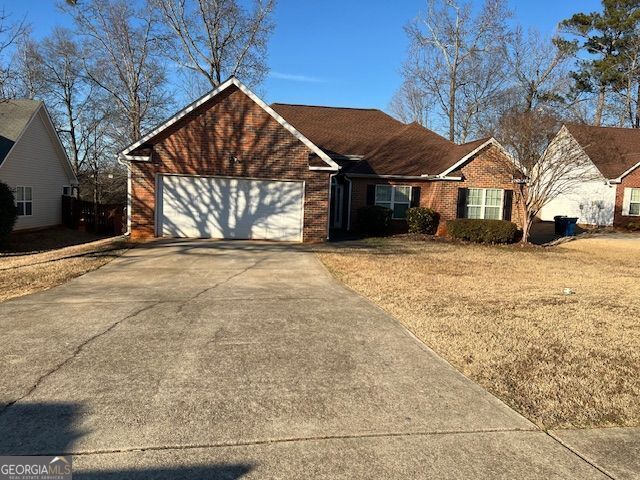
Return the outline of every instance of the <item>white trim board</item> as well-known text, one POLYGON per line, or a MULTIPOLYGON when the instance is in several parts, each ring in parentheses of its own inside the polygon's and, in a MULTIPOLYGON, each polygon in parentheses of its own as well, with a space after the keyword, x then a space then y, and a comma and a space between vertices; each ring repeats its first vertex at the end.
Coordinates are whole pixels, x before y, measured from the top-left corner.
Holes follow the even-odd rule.
POLYGON ((231 77, 220 85, 215 89, 198 99, 180 111, 163 123, 146 134, 140 139, 123 150, 119 153, 127 160, 135 160, 148 161, 149 157, 140 157, 130 156, 129 153, 142 145, 146 142, 171 126, 188 114, 203 104, 232 86, 236 87, 245 94, 280 124, 326 163, 328 167, 308 167, 312 170, 319 170, 338 171, 340 167, 328 155, 290 124, 280 115, 256 95, 247 87, 235 77, 231 77))

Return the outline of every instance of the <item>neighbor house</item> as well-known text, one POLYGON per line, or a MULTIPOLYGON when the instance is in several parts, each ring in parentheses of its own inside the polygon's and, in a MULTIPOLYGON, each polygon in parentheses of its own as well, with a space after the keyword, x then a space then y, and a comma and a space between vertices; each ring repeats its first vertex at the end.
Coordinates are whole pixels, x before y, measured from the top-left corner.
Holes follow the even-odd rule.
POLYGON ((439 212, 443 221, 462 217, 521 221, 511 178, 500 165, 509 159, 492 137, 458 146, 418 124, 404 124, 378 110, 277 104, 267 105, 238 80, 232 78, 187 107, 122 151, 118 158, 129 167, 129 231, 133 237, 169 236, 174 237, 252 238, 298 241, 324 241, 334 230, 354 230, 357 226, 357 212, 360 207, 375 204, 391 208, 396 229, 406 228, 406 210, 412 206, 430 207, 439 212))
POLYGON ((586 225, 623 227, 633 221, 640 222, 640 130, 627 128, 601 127, 571 124, 566 124, 560 130, 555 139, 551 142, 549 150, 556 156, 558 162, 563 162, 562 155, 576 156, 576 178, 582 179, 579 183, 562 192, 541 209, 540 219, 551 222, 557 214, 578 218, 578 223, 586 225))
POLYGON ((0 181, 6 184, 12 189, 16 202, 18 217, 14 230, 36 229, 58 225, 62 222, 62 205, 61 198, 63 194, 71 195, 78 182, 70 163, 45 106, 42 102, 34 100, 5 100, 0 103, 0 181))

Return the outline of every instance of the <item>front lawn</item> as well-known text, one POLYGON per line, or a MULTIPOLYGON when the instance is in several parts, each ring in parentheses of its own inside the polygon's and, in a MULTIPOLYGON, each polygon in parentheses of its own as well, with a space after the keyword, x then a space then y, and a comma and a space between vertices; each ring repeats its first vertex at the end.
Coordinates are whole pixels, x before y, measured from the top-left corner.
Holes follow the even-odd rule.
POLYGON ((24 234, 15 234, 0 246, 0 302, 57 286, 85 273, 97 269, 123 253, 130 246, 123 237, 115 237, 107 238, 60 228, 24 234))
POLYGON ((463 372, 543 428, 582 427, 621 425, 640 425, 640 239, 612 238, 578 240, 553 248, 494 247, 430 241, 424 242, 393 239, 373 239, 353 248, 343 246, 318 253, 321 260, 336 277, 389 312, 428 345, 463 372), (564 288, 570 288, 574 294, 565 295, 564 288))

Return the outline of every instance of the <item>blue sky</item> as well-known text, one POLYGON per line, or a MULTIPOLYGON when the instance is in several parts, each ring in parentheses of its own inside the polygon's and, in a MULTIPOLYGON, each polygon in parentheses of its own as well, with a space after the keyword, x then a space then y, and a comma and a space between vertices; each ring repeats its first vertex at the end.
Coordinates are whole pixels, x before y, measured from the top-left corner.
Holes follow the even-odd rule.
MULTIPOLYGON (((386 0, 279 0, 275 15, 276 28, 270 43, 268 62, 272 72, 260 89, 266 101, 343 106, 386 108, 393 94, 401 83, 400 69, 405 56, 407 41, 402 27, 425 6, 424 0, 397 0, 393 3, 386 0)), ((515 21, 527 28, 534 27, 546 34, 552 34, 558 22, 579 11, 600 10, 600 0, 509 0, 515 21)), ((19 16, 26 16, 36 37, 45 36, 55 24, 69 24, 69 19, 55 8, 56 0, 23 0, 12 2, 3 2, 6 12, 19 16)))

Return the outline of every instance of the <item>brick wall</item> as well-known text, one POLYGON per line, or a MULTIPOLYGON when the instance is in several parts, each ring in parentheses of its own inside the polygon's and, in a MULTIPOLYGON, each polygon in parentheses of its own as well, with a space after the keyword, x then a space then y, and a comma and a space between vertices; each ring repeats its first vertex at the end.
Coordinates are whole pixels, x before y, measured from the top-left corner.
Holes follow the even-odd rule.
POLYGON ((235 87, 231 87, 216 98, 213 103, 206 104, 190 113, 163 133, 161 137, 154 140, 151 152, 152 158, 150 163, 134 162, 132 173, 132 237, 148 237, 154 235, 155 201, 155 175, 165 173, 197 175, 213 175, 284 180, 304 180, 305 187, 303 238, 305 242, 326 240, 327 234, 329 187, 329 172, 308 170, 310 150, 247 96, 235 87))
MULTIPOLYGON (((459 188, 497 188, 515 190, 518 186, 513 184, 511 177, 503 172, 499 166, 504 160, 503 155, 497 147, 492 146, 481 153, 461 169, 463 181, 415 181, 366 178, 353 178, 352 219, 351 225, 354 230, 357 225, 357 209, 366 205, 367 184, 374 184, 407 185, 421 188, 420 202, 421 206, 431 208, 440 214, 441 218, 439 234, 445 234, 444 226, 447 220, 455 219, 457 215, 457 197, 459 188)), ((520 226, 524 217, 522 205, 518 200, 518 196, 514 190, 512 210, 512 221, 520 226)), ((398 230, 402 225, 406 226, 406 222, 393 222, 398 230)), ((459 172, 451 175, 459 176, 459 172)))
POLYGON ((614 216, 614 226, 619 227, 624 227, 631 222, 640 222, 640 217, 636 216, 623 216, 622 213, 624 190, 626 188, 640 188, 640 168, 638 168, 622 179, 622 183, 616 186, 616 196, 614 216))

